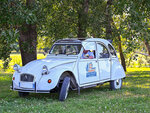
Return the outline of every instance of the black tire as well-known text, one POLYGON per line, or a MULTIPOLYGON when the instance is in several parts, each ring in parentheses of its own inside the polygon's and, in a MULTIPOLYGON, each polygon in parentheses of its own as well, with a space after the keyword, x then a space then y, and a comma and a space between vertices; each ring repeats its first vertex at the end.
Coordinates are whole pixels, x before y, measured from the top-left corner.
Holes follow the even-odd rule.
POLYGON ((122 85, 122 79, 116 79, 118 80, 114 80, 110 82, 110 89, 113 90, 121 89, 122 85))
POLYGON ((59 96, 59 100, 62 101, 63 101, 67 98, 70 85, 70 77, 65 77, 62 84, 59 96))
POLYGON ((19 97, 25 97, 29 95, 29 92, 18 92, 19 97))

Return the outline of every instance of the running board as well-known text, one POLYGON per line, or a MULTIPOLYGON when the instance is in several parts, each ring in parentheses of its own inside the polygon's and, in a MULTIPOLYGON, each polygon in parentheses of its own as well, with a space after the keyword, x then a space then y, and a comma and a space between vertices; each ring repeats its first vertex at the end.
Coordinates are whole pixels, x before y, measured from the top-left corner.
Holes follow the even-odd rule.
POLYGON ((81 89, 89 88, 98 86, 99 85, 103 85, 105 83, 101 83, 97 84, 89 85, 81 87, 81 89))
POLYGON ((89 88, 93 87, 96 87, 97 85, 98 84, 94 85, 90 85, 81 87, 81 89, 89 88))
POLYGON ((88 88, 95 87, 99 85, 103 85, 105 83, 101 83, 97 84, 89 85, 81 87, 78 86, 77 88, 71 90, 77 90, 78 91, 78 95, 80 95, 80 90, 83 89, 88 88))

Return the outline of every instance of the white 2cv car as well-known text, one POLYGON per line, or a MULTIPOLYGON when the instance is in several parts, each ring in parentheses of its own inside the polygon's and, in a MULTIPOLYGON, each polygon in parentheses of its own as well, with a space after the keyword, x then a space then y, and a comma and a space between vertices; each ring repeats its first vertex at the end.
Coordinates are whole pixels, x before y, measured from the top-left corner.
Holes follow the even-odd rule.
POLYGON ((84 88, 93 87, 102 84, 106 82, 110 82, 110 88, 114 90, 119 89, 122 87, 122 79, 126 76, 122 66, 121 65, 116 54, 116 52, 114 48, 110 42, 104 39, 96 38, 90 38, 88 39, 65 39, 59 40, 55 42, 46 58, 29 62, 29 63, 22 67, 16 64, 14 65, 14 69, 15 71, 13 75, 12 82, 12 90, 18 91, 19 96, 27 96, 30 92, 37 93, 49 93, 53 91, 58 91, 59 93, 59 99, 60 101, 64 101, 67 97, 69 89, 74 90, 78 90, 78 93, 80 93, 80 89, 84 88))

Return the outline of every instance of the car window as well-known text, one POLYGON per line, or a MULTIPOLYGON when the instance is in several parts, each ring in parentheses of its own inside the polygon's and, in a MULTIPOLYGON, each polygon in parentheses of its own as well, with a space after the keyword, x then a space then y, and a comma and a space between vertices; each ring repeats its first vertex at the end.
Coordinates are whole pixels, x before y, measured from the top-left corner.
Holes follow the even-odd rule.
POLYGON ((86 50, 84 49, 82 54, 81 59, 92 59, 96 58, 95 51, 96 50, 86 50))
POLYGON ((101 58, 109 58, 109 53, 107 48, 103 45, 99 43, 97 45, 98 58, 100 59, 101 58))
POLYGON ((115 51, 113 47, 109 44, 108 47, 112 56, 115 57, 117 56, 115 51))
POLYGON ((82 42, 82 46, 83 46, 85 50, 96 50, 96 47, 95 42, 88 42, 84 41, 86 42, 82 42))
POLYGON ((56 55, 61 54, 71 55, 75 55, 79 54, 81 47, 81 45, 79 44, 71 44, 73 45, 69 44, 57 44, 53 46, 51 52, 50 50, 50 54, 58 54, 56 55))
POLYGON ((96 43, 94 42, 88 42, 84 41, 86 42, 82 42, 83 49, 84 49, 82 54, 81 59, 92 59, 96 58, 95 52, 96 48, 96 43))

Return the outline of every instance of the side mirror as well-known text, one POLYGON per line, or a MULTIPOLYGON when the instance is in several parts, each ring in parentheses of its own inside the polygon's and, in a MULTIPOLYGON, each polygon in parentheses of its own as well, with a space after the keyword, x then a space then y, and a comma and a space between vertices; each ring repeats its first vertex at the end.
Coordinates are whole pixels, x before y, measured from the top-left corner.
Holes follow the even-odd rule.
POLYGON ((13 67, 13 69, 19 73, 20 73, 20 71, 21 67, 17 64, 16 63, 13 67))
POLYGON ((47 53, 45 52, 43 52, 43 54, 45 57, 47 53))

